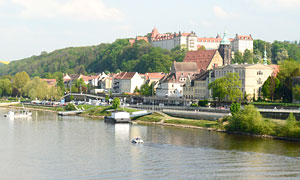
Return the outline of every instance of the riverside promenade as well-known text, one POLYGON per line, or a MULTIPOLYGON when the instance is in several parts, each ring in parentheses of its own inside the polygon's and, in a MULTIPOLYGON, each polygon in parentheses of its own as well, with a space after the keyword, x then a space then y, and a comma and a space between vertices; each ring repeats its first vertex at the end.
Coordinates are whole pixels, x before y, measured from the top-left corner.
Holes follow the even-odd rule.
MULTIPOLYGON (((227 108, 198 107, 182 106, 160 106, 154 105, 156 106, 150 105, 131 105, 130 107, 134 108, 147 110, 155 112, 156 111, 164 112, 164 113, 178 117, 187 118, 198 119, 215 120, 231 114, 229 109, 227 108)), ((300 120, 300 110, 298 109, 276 109, 278 108, 272 109, 258 108, 258 109, 263 116, 267 118, 281 119, 285 120, 291 112, 292 113, 293 113, 297 120, 300 120)))

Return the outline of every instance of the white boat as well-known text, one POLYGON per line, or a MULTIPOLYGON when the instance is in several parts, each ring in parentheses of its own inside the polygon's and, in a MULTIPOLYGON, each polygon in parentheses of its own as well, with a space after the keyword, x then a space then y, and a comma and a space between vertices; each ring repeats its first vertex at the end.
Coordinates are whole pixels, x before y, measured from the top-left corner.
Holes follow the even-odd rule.
POLYGON ((6 115, 5 113, 4 117, 12 117, 17 118, 30 117, 32 116, 32 112, 31 112, 27 110, 22 110, 18 111, 14 112, 16 111, 9 111, 6 115))
POLYGON ((131 143, 136 144, 143 144, 144 142, 140 137, 136 137, 132 139, 131 143))

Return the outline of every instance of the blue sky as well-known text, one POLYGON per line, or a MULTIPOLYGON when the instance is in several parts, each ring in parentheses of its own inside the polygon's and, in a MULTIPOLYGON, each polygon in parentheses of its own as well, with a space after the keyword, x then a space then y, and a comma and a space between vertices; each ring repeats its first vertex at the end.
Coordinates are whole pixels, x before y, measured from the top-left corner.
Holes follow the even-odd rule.
POLYGON ((34 55, 38 55, 43 51, 51 52, 56 49, 79 46, 95 45, 104 42, 112 42, 118 38, 122 38, 133 37, 146 34, 152 30, 154 26, 162 33, 167 32, 176 32, 180 31, 185 32, 195 31, 199 37, 211 37, 223 32, 226 27, 229 37, 233 37, 236 33, 241 34, 252 34, 253 39, 261 39, 272 42, 275 40, 300 40, 300 0, 188 0, 73 0, 0 0, 0 60, 13 61, 34 55))

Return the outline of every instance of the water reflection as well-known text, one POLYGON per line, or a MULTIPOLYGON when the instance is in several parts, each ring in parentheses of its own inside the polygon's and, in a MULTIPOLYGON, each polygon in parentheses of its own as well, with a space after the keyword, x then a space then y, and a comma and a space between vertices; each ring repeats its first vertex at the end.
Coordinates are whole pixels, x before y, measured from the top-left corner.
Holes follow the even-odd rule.
MULTIPOLYGON (((32 120, 13 120, 0 118, 0 139, 1 143, 0 150, 0 179, 81 179, 190 179, 300 179, 300 174, 299 143, 257 138, 198 130, 159 126, 150 126, 122 124, 107 124, 102 121, 77 116, 59 117, 55 113, 43 112, 34 112, 32 120), (138 135, 144 139, 145 144, 137 145, 131 144, 129 140, 138 135)), ((4 112, 0 108, 0 114, 4 112)))

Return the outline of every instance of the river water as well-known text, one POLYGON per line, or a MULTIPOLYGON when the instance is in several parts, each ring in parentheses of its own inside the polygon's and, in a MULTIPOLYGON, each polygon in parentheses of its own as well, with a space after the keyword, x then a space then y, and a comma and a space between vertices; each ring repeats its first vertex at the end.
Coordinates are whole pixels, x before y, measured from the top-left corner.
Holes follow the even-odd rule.
POLYGON ((104 123, 104 121, 81 117, 59 117, 53 113, 34 111, 32 119, 11 119, 2 117, 9 109, 0 109, 0 180, 95 180, 110 179, 123 180, 166 179, 170 180, 179 179, 247 179, 251 180, 266 179, 300 179, 300 143, 266 139, 212 132, 194 129, 188 129, 160 126, 151 126, 120 124, 115 125, 104 123), (131 144, 130 140, 136 136, 141 136, 146 144, 138 145, 131 144))

